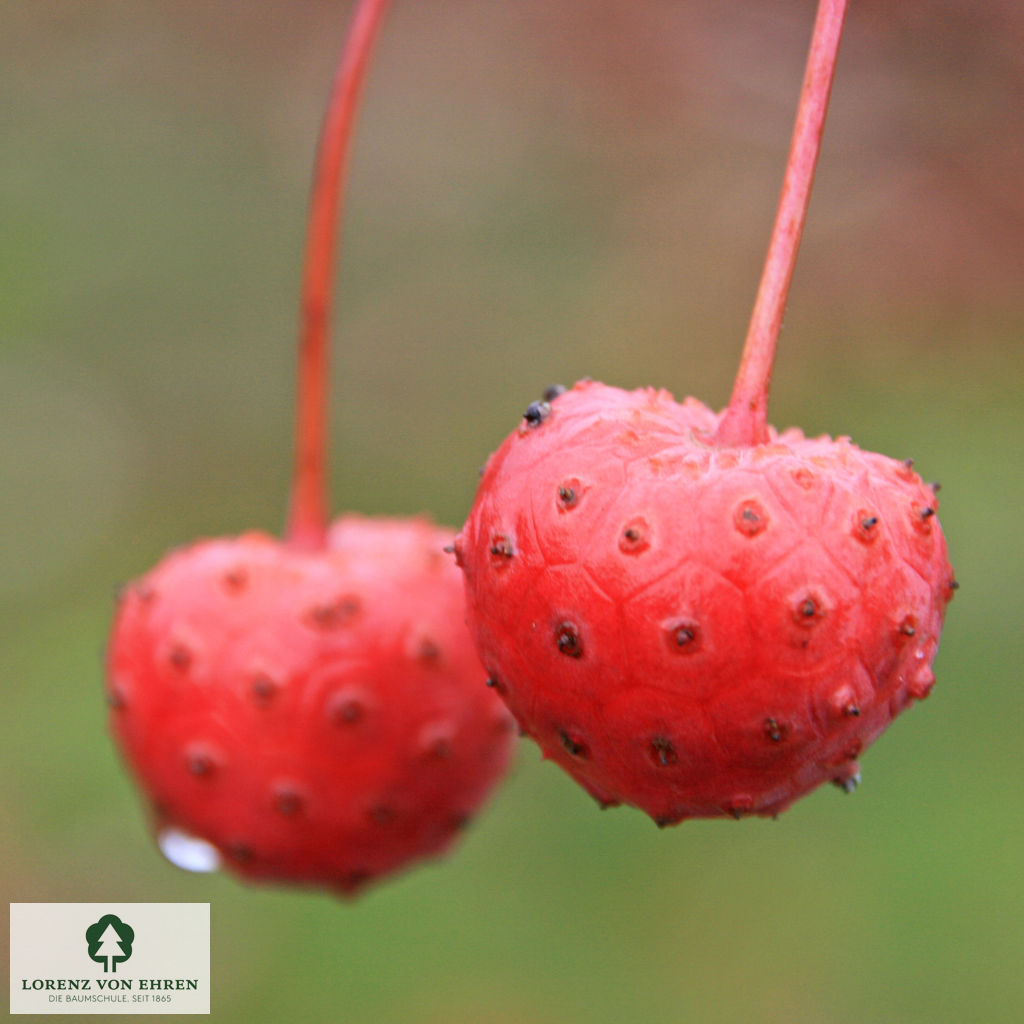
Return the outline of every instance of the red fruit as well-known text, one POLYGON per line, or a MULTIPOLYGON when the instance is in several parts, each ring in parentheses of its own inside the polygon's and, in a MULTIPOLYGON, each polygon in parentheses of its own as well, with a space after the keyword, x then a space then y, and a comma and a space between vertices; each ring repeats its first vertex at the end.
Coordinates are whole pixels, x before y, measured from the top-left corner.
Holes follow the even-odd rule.
POLYGON ((945 607, 954 586, 933 493, 906 464, 858 449, 848 439, 808 438, 793 429, 755 446, 722 446, 714 440, 720 417, 692 398, 679 406, 665 391, 626 391, 583 381, 569 391, 535 406, 487 463, 473 509, 455 547, 465 574, 470 621, 485 667, 521 726, 546 753, 604 804, 632 803, 665 825, 688 817, 778 813, 801 795, 829 779, 851 789, 858 775, 858 756, 911 700, 927 696, 945 607))
POLYGON ((304 553, 260 533, 199 542, 170 554, 153 570, 125 590, 113 630, 109 669, 112 730, 150 802, 157 834, 172 829, 203 838, 217 848, 226 864, 246 878, 327 885, 348 894, 412 861, 442 853, 479 807, 508 764, 512 741, 511 718, 489 690, 464 623, 461 578, 442 553, 452 534, 421 520, 373 520, 348 515, 332 525, 327 553, 304 553))
POLYGON ((453 534, 418 520, 375 521, 348 515, 328 528, 325 511, 327 329, 337 202, 358 91, 387 0, 359 0, 326 114, 313 189, 303 290, 296 459, 287 539, 283 543, 259 533, 197 543, 168 555, 155 569, 125 591, 114 625, 109 656, 109 693, 113 732, 151 805, 162 848, 174 862, 202 870, 222 861, 246 878, 327 885, 350 894, 382 875, 444 850, 495 784, 510 758, 510 717, 483 684, 483 673, 465 627, 461 578, 442 555, 453 534))
POLYGON ((955 588, 932 492, 906 464, 858 449, 848 439, 806 438, 796 429, 777 434, 765 422, 768 388, 779 329, 813 177, 847 0, 820 0, 779 210, 730 406, 718 416, 693 398, 678 406, 665 391, 624 391, 589 382, 530 406, 521 425, 489 461, 455 551, 465 574, 470 623, 486 668, 525 732, 603 804, 632 803, 664 825, 697 816, 776 815, 798 797, 830 779, 850 792, 859 780, 858 756, 911 701, 927 696, 946 603, 955 588))

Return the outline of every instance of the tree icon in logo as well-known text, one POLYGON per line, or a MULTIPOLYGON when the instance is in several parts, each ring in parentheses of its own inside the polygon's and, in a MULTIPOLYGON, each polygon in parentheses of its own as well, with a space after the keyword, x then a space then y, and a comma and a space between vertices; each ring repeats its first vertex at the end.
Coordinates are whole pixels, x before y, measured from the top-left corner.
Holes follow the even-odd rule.
POLYGON ((88 953, 91 959, 104 964, 104 972, 116 972, 117 963, 126 961, 132 954, 132 944, 135 934, 133 929, 113 914, 107 914, 86 929, 85 935, 88 945, 88 953))

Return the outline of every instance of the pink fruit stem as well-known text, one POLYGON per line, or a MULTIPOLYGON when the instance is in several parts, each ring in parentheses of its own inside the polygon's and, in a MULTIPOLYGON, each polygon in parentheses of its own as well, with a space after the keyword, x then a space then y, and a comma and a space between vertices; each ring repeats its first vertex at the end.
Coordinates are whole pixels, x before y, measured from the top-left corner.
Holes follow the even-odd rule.
POLYGON ((343 190, 356 111, 372 48, 391 0, 359 0, 346 33, 321 130, 311 195, 301 299, 297 394, 297 413, 293 480, 286 535, 290 544, 313 549, 325 546, 328 517, 326 474, 329 334, 331 297, 338 226, 339 198, 343 190))
POLYGON ((777 343, 806 214, 823 132, 848 0, 820 0, 809 52, 779 206, 735 384, 728 407, 719 424, 715 440, 722 445, 754 445, 768 442, 767 401, 777 343))

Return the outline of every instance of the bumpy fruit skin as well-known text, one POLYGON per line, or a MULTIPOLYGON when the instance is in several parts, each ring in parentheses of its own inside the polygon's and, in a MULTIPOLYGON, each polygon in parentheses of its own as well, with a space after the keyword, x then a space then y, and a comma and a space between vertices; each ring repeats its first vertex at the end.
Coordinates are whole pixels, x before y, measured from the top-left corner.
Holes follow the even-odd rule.
POLYGON ((805 438, 799 430, 770 434, 769 444, 719 448, 712 441, 719 417, 693 398, 678 405, 666 391, 625 391, 588 381, 529 409, 522 423, 488 460, 471 513, 456 542, 456 558, 464 571, 470 626, 486 669, 525 733, 603 805, 634 804, 664 826, 692 817, 774 815, 826 780, 852 791, 859 777, 858 756, 908 704, 927 695, 946 604, 955 586, 933 494, 908 464, 859 449, 846 438, 805 438))
POLYGON ((443 551, 453 535, 422 520, 384 520, 345 516, 331 526, 328 552, 304 552, 260 533, 198 542, 173 553, 122 593, 109 650, 108 691, 111 731, 150 802, 157 831, 173 827, 214 844, 227 866, 248 879, 322 885, 349 894, 410 862, 443 853, 502 776, 515 735, 511 716, 484 684, 484 675, 465 625, 461 577, 443 551))

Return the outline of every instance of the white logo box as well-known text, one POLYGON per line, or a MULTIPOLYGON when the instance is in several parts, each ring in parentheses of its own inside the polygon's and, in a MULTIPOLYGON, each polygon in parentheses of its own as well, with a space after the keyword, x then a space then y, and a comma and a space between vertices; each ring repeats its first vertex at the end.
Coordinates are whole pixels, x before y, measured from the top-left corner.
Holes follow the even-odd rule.
POLYGON ((10 1014, 139 1013, 210 1014, 210 907, 209 903, 10 903, 10 1014))

